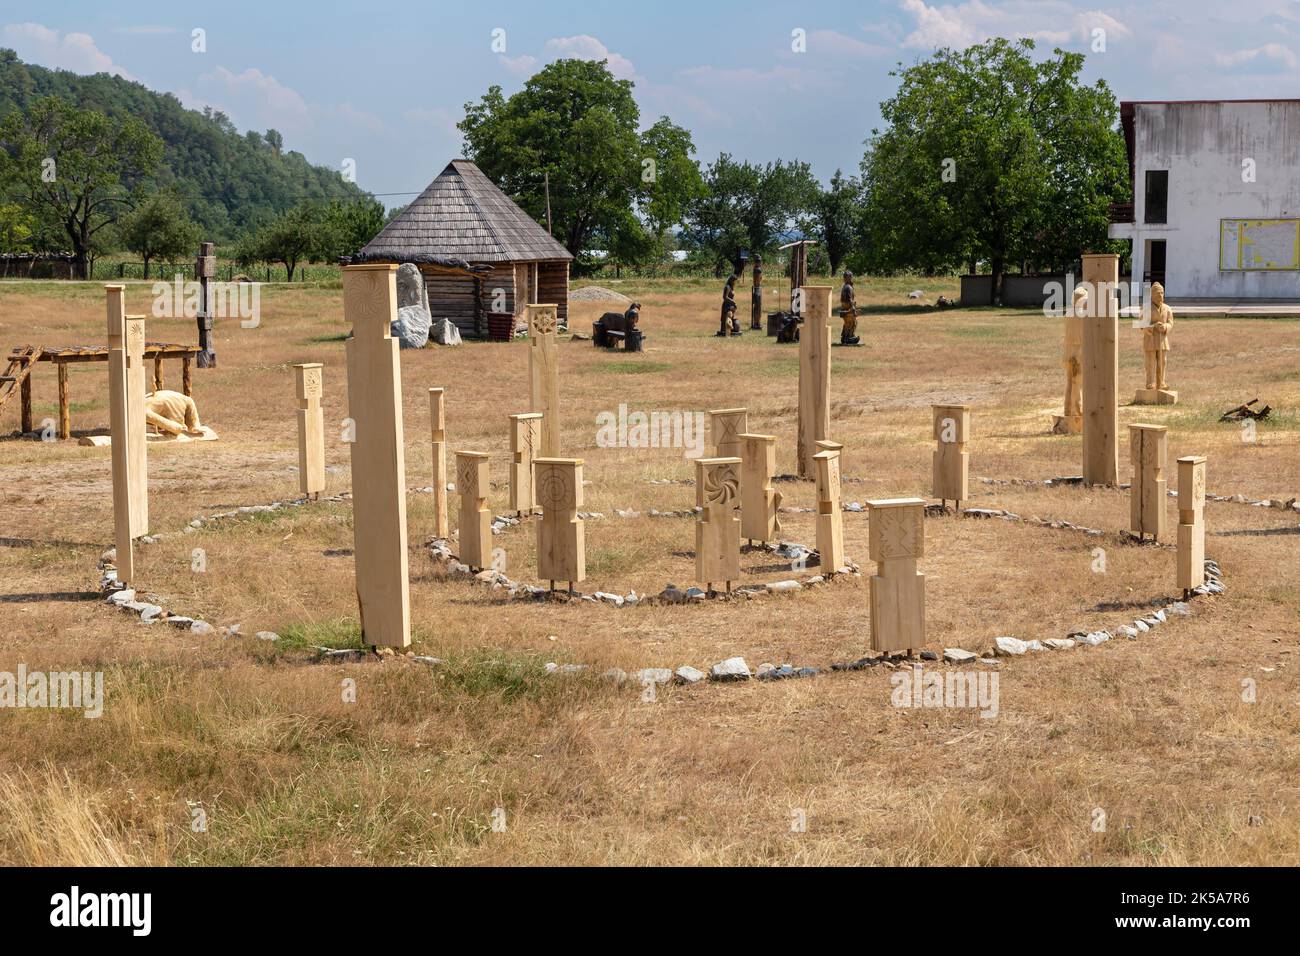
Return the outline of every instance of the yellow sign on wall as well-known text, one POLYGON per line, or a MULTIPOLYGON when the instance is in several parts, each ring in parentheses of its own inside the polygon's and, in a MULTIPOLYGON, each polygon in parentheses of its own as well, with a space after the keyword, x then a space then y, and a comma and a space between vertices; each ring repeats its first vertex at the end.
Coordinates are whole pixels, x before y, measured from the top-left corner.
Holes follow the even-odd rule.
POLYGON ((1300 219, 1220 219, 1220 271, 1300 271, 1300 219))

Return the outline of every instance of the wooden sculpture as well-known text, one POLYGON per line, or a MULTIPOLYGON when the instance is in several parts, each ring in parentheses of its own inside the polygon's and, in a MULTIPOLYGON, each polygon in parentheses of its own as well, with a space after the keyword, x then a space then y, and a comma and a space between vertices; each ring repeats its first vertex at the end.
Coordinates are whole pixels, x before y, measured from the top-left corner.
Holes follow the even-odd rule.
POLYGON ((1145 372, 1145 388, 1137 390, 1134 400, 1134 404, 1176 404, 1178 396, 1176 391, 1169 388, 1166 381, 1166 362, 1170 346, 1170 334, 1174 318, 1173 310, 1165 303, 1163 285, 1157 281, 1151 286, 1149 322, 1143 327, 1143 345, 1145 372))
POLYGON ((510 429, 511 450, 509 507, 519 515, 532 514, 537 508, 533 471, 533 462, 540 443, 543 415, 539 413, 522 413, 509 416, 511 424, 510 429))
POLYGON ((145 420, 144 317, 124 315, 124 285, 106 285, 110 421, 116 563, 119 584, 126 585, 135 579, 133 540, 148 533, 147 470, 145 420))
POLYGON ((969 405, 932 405, 933 436, 937 444, 932 456, 932 495, 946 505, 947 500, 953 500, 955 509, 960 510, 961 501, 969 499, 969 453, 966 448, 970 435, 971 414, 969 405))
POLYGON ((491 566, 492 539, 492 515, 487 502, 489 490, 489 454, 459 450, 456 454, 456 490, 460 497, 459 514, 459 555, 461 562, 476 570, 481 570, 491 566))
POLYGON ((704 458, 696 460, 696 504, 699 509, 696 525, 696 578, 711 590, 716 582, 725 582, 726 590, 730 590, 732 581, 739 579, 740 519, 738 515, 741 459, 737 458, 704 458))
POLYGON ((715 451, 714 457, 741 457, 743 445, 742 436, 748 431, 747 408, 742 408, 711 410, 709 411, 711 436, 715 451))
POLYGON ((1085 485, 1118 485, 1118 380, 1117 319, 1114 292, 1118 284, 1118 256, 1114 254, 1084 254, 1083 258, 1083 278, 1090 291, 1091 307, 1083 325, 1083 477, 1085 485))
POLYGON ((877 573, 872 576, 870 584, 872 647, 883 652, 909 651, 925 644, 925 577, 917 571, 917 560, 924 555, 924 499, 909 498, 868 501, 870 558, 877 563, 877 573))
POLYGON ((432 470, 434 503, 434 538, 439 539, 447 539, 450 533, 448 518, 448 479, 446 451, 445 398, 445 388, 429 388, 431 431, 432 470))
POLYGON ((531 304, 526 307, 530 348, 529 353, 530 411, 542 414, 540 454, 547 457, 557 457, 560 453, 560 436, 558 382, 557 328, 557 306, 552 304, 531 304))
POLYGON ((323 365, 319 363, 294 364, 296 393, 298 403, 297 414, 299 445, 299 489, 304 496, 316 500, 324 487, 324 423, 321 402, 323 391, 322 373, 323 365))
POLYGON ((782 496, 773 486, 776 463, 776 436, 743 433, 740 437, 742 450, 741 486, 741 533, 751 544, 755 541, 765 542, 777 540, 781 532, 779 509, 782 496))
POLYGON ((1204 541, 1205 531, 1203 514, 1206 497, 1206 458, 1201 455, 1178 458, 1178 491, 1179 523, 1177 531, 1177 586, 1183 589, 1185 599, 1191 590, 1205 584, 1204 553, 1204 541))
POLYGON ((1072 304, 1063 317, 1063 365, 1066 375, 1066 384, 1062 415, 1054 416, 1053 432, 1057 434, 1079 434, 1082 430, 1082 407, 1083 385, 1082 365, 1083 355, 1083 324, 1088 311, 1088 291, 1086 286, 1080 285, 1074 288, 1072 304))
POLYGON ((1130 455, 1133 472, 1130 490, 1130 508, 1131 532, 1141 540, 1149 533, 1153 540, 1157 540, 1167 532, 1166 491, 1167 427, 1145 424, 1130 424, 1130 455))
POLYGON ((832 290, 830 286, 805 286, 801 290, 804 320, 799 342, 799 390, 797 446, 798 475, 812 478, 814 467, 812 459, 816 453, 815 442, 828 438, 830 417, 829 390, 831 343, 830 308, 832 290))
POLYGON ((817 511, 816 524, 816 542, 822 573, 828 576, 837 573, 844 567, 843 520, 840 504, 840 450, 822 450, 814 455, 816 474, 817 511))
POLYGON ((537 499, 542 511, 542 517, 538 524, 537 554, 539 578, 549 581, 553 591, 556 581, 568 581, 569 588, 585 579, 585 541, 584 522, 577 514, 583 503, 583 459, 534 458, 534 476, 537 499))
POLYGON ((402 647, 410 645, 410 621, 403 419, 401 412, 401 378, 397 340, 390 335, 396 316, 396 264, 362 264, 342 268, 345 319, 353 329, 346 342, 349 413, 354 440, 350 444, 355 570, 363 642, 373 646, 402 647))

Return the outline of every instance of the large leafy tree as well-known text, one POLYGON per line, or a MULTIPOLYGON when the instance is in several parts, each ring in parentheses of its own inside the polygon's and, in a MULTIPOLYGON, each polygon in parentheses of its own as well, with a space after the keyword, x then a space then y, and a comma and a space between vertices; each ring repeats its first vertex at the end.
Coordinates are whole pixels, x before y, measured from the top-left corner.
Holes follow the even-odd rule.
POLYGON ((178 260, 188 252, 192 252, 198 241, 198 229, 189 219, 177 198, 169 193, 163 192, 151 196, 122 218, 118 229, 123 247, 140 256, 143 262, 145 279, 149 279, 151 262, 158 258, 171 262, 178 260))
POLYGON ((819 191, 819 186, 807 163, 777 160, 764 165, 736 161, 724 152, 705 172, 705 191, 689 207, 686 218, 686 239, 712 256, 718 264, 729 263, 738 275, 743 267, 742 251, 761 252, 771 249, 795 220, 812 208, 819 191))
POLYGON ((356 253, 382 229, 386 222, 383 204, 371 197, 347 202, 334 200, 321 211, 317 247, 311 251, 313 261, 336 262, 340 257, 356 253))
POLYGON ((838 168, 832 178, 828 187, 819 191, 814 200, 809 214, 806 218, 805 228, 815 236, 824 250, 831 273, 836 273, 849 255, 855 239, 855 233, 860 215, 860 182, 854 177, 845 177, 838 168))
POLYGON ((1008 263, 1029 259, 1043 263, 1066 264, 1086 250, 1107 248, 1108 203, 1122 198, 1128 186, 1124 146, 1115 128, 1117 101, 1103 80, 1089 87, 1078 79, 1085 57, 1057 49, 1046 61, 1033 61, 1034 41, 994 39, 961 51, 942 49, 927 60, 893 73, 901 80, 897 94, 881 105, 885 131, 873 130, 861 168, 865 198, 861 227, 866 259, 872 268, 938 270, 977 260, 988 260, 993 274, 994 302, 1000 301, 1002 278, 1008 263))
POLYGON ((478 103, 466 103, 466 114, 460 125, 468 157, 537 221, 546 221, 546 179, 548 176, 553 233, 574 256, 588 247, 595 236, 611 247, 630 240, 626 233, 639 230, 639 221, 630 213, 641 186, 639 116, 630 81, 614 79, 605 62, 567 59, 548 64, 509 99, 494 84, 478 103))
POLYGON ((698 163, 693 157, 695 150, 689 131, 673 123, 666 115, 641 134, 641 189, 638 199, 639 209, 648 231, 652 251, 656 258, 662 258, 666 250, 669 229, 681 222, 689 205, 704 193, 704 184, 698 163))
POLYGON ((0 181, 8 194, 39 217, 46 217, 60 225, 75 257, 74 269, 79 279, 88 277, 88 264, 97 235, 114 224, 132 205, 132 193, 143 185, 159 163, 163 142, 135 118, 115 120, 96 110, 77 108, 54 96, 38 100, 28 113, 10 112, 0 123, 0 181))

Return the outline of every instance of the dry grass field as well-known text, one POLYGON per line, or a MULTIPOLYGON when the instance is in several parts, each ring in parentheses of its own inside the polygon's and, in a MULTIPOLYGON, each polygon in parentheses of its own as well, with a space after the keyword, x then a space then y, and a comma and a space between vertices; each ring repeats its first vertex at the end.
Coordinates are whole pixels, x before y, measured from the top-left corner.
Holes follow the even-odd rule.
MULTIPOLYGON (((140 549, 140 589, 170 609, 251 635, 202 637, 107 608, 97 592, 97 560, 112 541, 110 450, 8 437, 0 441, 0 670, 104 670, 106 698, 102 719, 53 710, 0 710, 0 864, 1294 864, 1300 861, 1300 514, 1231 503, 1207 504, 1207 553, 1221 563, 1229 590, 1138 640, 1009 659, 999 665, 1000 713, 892 707, 886 667, 786 681, 663 687, 653 700, 597 676, 607 668, 707 666, 724 658, 822 667, 867 653, 869 611, 867 577, 746 601, 626 608, 504 600, 486 588, 443 576, 427 555, 432 496, 408 497, 414 653, 445 659, 437 668, 399 658, 320 664, 311 645, 357 646, 350 506, 328 502, 220 523, 140 549), (546 661, 592 665, 577 677, 547 675, 546 661), (207 572, 191 571, 193 547, 206 551, 207 572), (342 701, 344 679, 356 680, 356 703, 342 701), (206 832, 193 830, 194 808, 206 811, 206 832), (1243 701, 1243 680, 1257 682, 1255 702, 1243 701), (505 832, 492 831, 494 809, 505 810, 505 832)), ((564 452, 585 459, 587 524, 588 590, 648 593, 693 583, 692 522, 645 514, 694 506, 689 479, 694 468, 679 449, 597 448, 597 413, 748 406, 751 429, 778 435, 778 472, 793 472, 798 352, 758 333, 715 339, 718 283, 629 281, 611 284, 643 302, 644 354, 603 353, 584 340, 560 343, 564 452)), ((929 494, 931 402, 973 405, 972 476, 1039 479, 1080 473, 1080 439, 1047 434, 1063 388, 1059 324, 1035 312, 929 309, 907 304, 915 280, 865 282, 864 348, 832 351, 833 436, 844 443, 844 500, 929 494)), ((1173 549, 1129 545, 1124 491, 974 483, 972 503, 1104 529, 1104 538, 1014 522, 935 517, 926 520, 929 648, 987 649, 999 634, 1042 639, 1116 624, 1175 591, 1173 549), (1096 546, 1107 549, 1106 573, 1092 572, 1096 546)), ((267 286, 259 329, 218 328, 219 369, 195 372, 195 399, 220 442, 149 447, 151 530, 176 533, 194 517, 297 495, 292 362, 323 361, 330 493, 349 488, 342 303, 338 288, 267 286)), ((1120 409, 1121 422, 1167 423, 1172 458, 1207 454, 1210 492, 1285 499, 1300 496, 1300 320, 1178 320, 1169 371, 1180 405, 1120 409), (1276 410, 1251 444, 1220 413, 1257 396, 1276 410)), ((427 387, 447 387, 449 448, 491 452, 494 509, 506 510, 507 414, 527 410, 527 345, 523 341, 401 353, 408 485, 430 484, 427 387)), ((102 343, 105 299, 98 283, 0 284, 0 346, 102 343)), ((105 366, 72 369, 73 431, 106 427, 105 366)), ((534 532, 528 523, 497 536, 512 576, 533 583, 534 532)), ((1141 384, 1140 333, 1121 324, 1121 396, 1141 384)), ((868 572, 866 515, 844 515, 847 554, 868 572)), ((754 553, 742 558, 747 581, 792 576, 773 556, 754 553)), ((55 416, 54 370, 37 370, 35 420, 55 416)), ((194 341, 192 321, 149 321, 149 340, 194 341)), ((786 539, 814 544, 812 514, 783 515, 786 539)), ((587 332, 603 304, 574 302, 570 327, 587 332)), ((811 482, 781 483, 786 505, 812 506, 811 482)), ((129 284, 128 312, 149 312, 149 285, 129 284)), ((3 435, 18 429, 17 401, 0 412, 3 435)), ((929 302, 953 282, 922 282, 929 302)), ((1124 427, 1120 477, 1130 476, 1124 427)))

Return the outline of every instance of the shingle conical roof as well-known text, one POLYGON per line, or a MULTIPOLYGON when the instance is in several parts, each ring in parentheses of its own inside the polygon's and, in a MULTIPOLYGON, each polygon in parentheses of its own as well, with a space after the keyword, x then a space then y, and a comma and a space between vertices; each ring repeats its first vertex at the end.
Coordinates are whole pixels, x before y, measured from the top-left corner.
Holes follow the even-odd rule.
POLYGON ((451 161, 432 183, 354 257, 352 261, 439 262, 462 260, 469 263, 572 259, 570 252, 508 197, 470 160, 459 159, 451 161))

